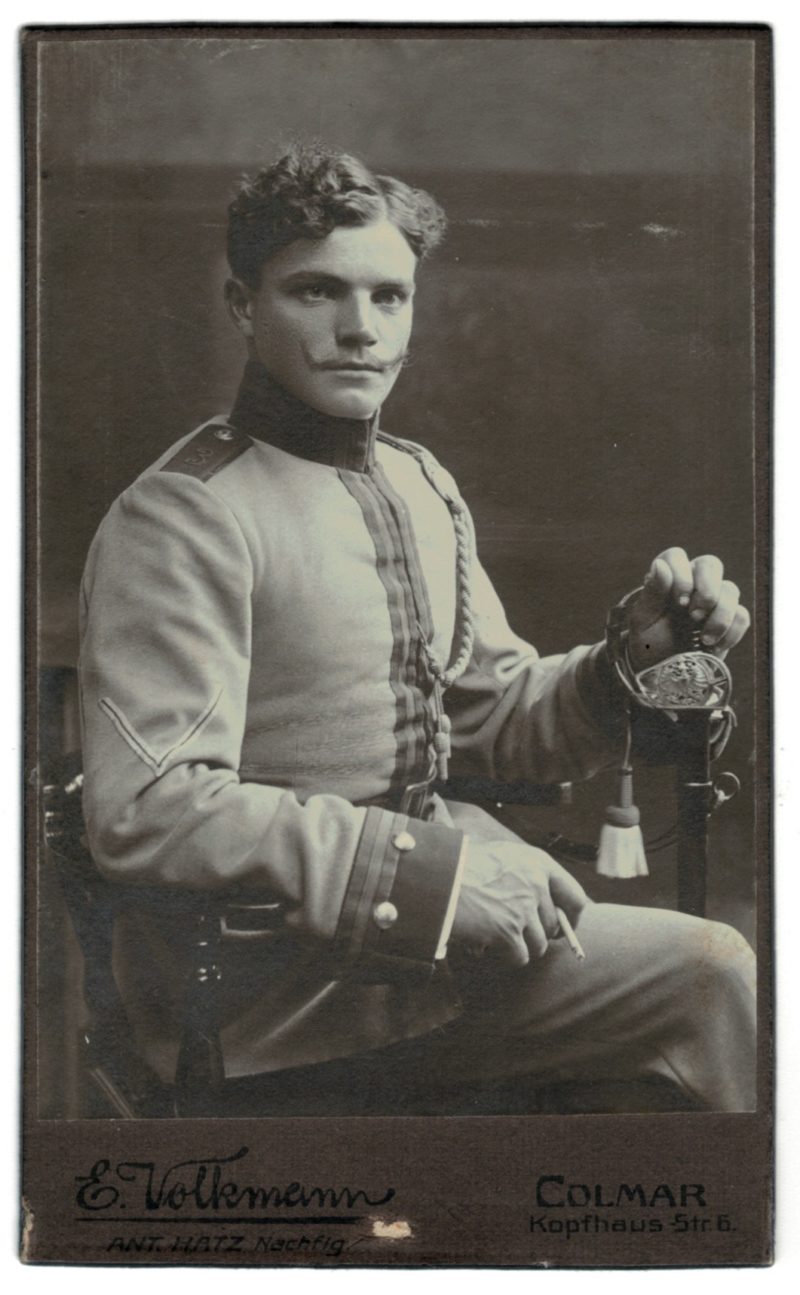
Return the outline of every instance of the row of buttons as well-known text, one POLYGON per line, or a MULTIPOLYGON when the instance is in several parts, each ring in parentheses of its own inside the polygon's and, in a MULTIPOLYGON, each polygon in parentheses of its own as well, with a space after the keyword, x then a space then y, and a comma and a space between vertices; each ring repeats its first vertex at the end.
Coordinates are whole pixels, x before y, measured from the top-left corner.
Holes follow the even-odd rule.
MULTIPOLYGON (((395 905, 387 900, 374 905, 372 916, 375 923, 381 931, 391 927, 398 919, 399 914, 395 905)), ((408 852, 416 846, 416 839, 407 831, 401 831, 392 838, 392 843, 399 852, 408 852)))

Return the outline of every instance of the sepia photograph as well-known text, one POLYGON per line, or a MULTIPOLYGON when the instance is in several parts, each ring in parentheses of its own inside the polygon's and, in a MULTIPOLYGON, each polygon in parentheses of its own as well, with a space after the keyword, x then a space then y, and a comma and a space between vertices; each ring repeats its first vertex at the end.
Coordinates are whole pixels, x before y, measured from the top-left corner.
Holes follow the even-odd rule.
POLYGON ((770 31, 758 26, 39 27, 22 33, 26 217, 27 815, 23 1256, 37 1262, 556 1266, 764 1264, 771 1258, 770 449, 770 31))

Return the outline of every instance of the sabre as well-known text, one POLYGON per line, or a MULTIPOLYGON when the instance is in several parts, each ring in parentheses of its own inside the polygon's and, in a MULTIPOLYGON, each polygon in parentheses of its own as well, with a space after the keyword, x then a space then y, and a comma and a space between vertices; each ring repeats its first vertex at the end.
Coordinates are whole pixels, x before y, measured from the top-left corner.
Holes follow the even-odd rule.
POLYGON ((715 784, 711 777, 711 762, 722 754, 736 719, 731 703, 733 683, 726 663, 700 647, 700 634, 687 618, 682 650, 655 665, 638 672, 633 669, 627 650, 628 619, 631 608, 642 593, 641 587, 625 597, 610 613, 607 628, 607 643, 611 664, 616 676, 628 696, 629 716, 632 703, 670 715, 675 723, 677 778, 677 818, 676 831, 679 911, 704 916, 709 813, 738 792, 738 779, 732 774, 722 774, 715 784), (722 777, 731 779, 731 791, 723 790, 722 777))

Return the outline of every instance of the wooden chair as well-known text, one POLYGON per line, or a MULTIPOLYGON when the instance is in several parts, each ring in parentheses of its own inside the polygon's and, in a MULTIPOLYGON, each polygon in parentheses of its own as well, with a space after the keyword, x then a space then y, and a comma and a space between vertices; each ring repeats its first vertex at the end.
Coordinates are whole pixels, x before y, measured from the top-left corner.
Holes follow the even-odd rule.
MULTIPOLYGON (((108 881, 98 872, 85 841, 81 801, 82 777, 79 751, 48 760, 41 787, 43 854, 58 881, 81 954, 86 1022, 80 1030, 79 1065, 86 1082, 80 1113, 129 1119, 240 1113, 244 1083, 225 1079, 219 1033, 219 998, 225 974, 226 943, 232 932, 244 927, 249 937, 272 939, 281 922, 280 906, 250 897, 186 896, 171 898, 168 893, 108 881), (120 910, 149 907, 168 919, 172 903, 190 971, 182 1016, 183 1028, 173 1084, 163 1083, 135 1051, 131 1026, 117 987, 113 962, 113 931, 120 910)), ((689 1104, 674 1086, 658 1080, 544 1085, 518 1081, 489 1085, 468 1084, 444 1092, 432 1082, 403 1097, 403 1114, 476 1114, 688 1109, 689 1104)), ((304 1071, 279 1072, 260 1081, 260 1099, 269 1106, 252 1114, 298 1114, 298 1089, 306 1076, 313 1091, 315 1066, 304 1071)), ((539 788, 485 786, 480 791, 491 802, 500 796, 529 804, 566 803, 570 796, 569 784, 539 788)), ((370 1078, 372 1111, 397 1111, 390 1075, 382 1092, 380 1076, 370 1078)), ((342 1093, 352 1092, 345 1061, 328 1070, 340 1084, 342 1093)), ((326 1083, 319 1111, 307 1102, 300 1113, 331 1114, 330 1085, 326 1083)), ((455 789, 462 798, 469 789, 463 785, 455 789)))

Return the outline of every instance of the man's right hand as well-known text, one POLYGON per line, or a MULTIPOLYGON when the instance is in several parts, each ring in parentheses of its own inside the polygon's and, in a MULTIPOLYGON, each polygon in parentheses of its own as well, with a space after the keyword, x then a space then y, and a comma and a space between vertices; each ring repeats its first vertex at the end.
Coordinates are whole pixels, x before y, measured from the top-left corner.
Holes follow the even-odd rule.
POLYGON ((473 952, 490 952, 510 965, 521 966, 546 954, 550 941, 561 934, 555 906, 561 907, 572 924, 576 925, 583 909, 589 901, 582 887, 555 860, 538 848, 512 842, 500 841, 479 845, 470 843, 451 938, 452 945, 461 944, 473 952))

